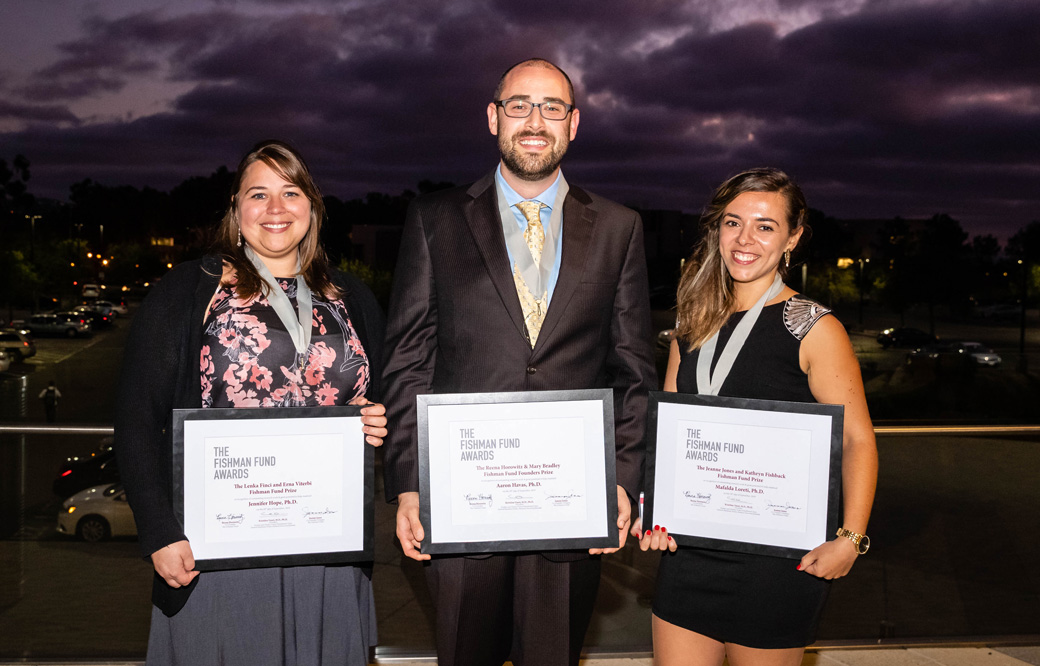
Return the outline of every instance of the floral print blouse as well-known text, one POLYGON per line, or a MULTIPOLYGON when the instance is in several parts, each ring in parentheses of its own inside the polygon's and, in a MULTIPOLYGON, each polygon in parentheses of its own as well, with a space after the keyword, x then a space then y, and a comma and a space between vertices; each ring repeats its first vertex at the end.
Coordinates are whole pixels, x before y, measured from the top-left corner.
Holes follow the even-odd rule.
MULTIPOLYGON (((311 343, 305 354, 298 355, 289 335, 263 293, 248 302, 237 297, 232 286, 220 285, 205 320, 200 361, 203 407, 289 407, 345 405, 355 398, 364 396, 370 382, 370 369, 368 359, 342 301, 313 301, 313 325, 311 343)), ((297 304, 295 279, 277 278, 279 285, 295 308, 297 304)))

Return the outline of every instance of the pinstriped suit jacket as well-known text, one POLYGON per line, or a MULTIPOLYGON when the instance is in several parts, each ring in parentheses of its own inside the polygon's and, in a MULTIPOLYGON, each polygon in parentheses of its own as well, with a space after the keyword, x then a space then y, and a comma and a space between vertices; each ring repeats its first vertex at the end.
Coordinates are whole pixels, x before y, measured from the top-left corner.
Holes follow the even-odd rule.
POLYGON ((386 496, 392 502, 402 492, 419 491, 415 395, 423 393, 477 392, 614 388, 617 483, 637 498, 641 481, 647 391, 657 388, 652 353, 647 280, 641 219, 634 211, 571 186, 564 204, 562 258, 559 276, 536 346, 532 349, 525 336, 523 316, 506 251, 493 172, 472 185, 437 192, 419 198, 410 205, 396 269, 388 319, 384 393, 390 432, 383 449, 386 496))

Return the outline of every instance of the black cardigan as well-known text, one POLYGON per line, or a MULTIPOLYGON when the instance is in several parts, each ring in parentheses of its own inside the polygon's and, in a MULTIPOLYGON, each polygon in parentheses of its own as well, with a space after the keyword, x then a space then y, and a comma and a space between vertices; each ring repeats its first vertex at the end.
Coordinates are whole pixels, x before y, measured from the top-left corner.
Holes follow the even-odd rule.
MULTIPOLYGON (((172 497, 172 410, 176 408, 199 408, 202 403, 199 369, 204 314, 221 280, 222 262, 218 255, 208 255, 202 259, 181 264, 170 270, 152 290, 134 317, 125 348, 115 416, 115 448, 122 479, 136 521, 142 554, 147 559, 157 550, 186 538, 174 512, 172 497)), ((344 293, 343 300, 369 360, 371 381, 366 398, 379 402, 385 320, 383 314, 370 289, 351 275, 335 273, 332 280, 344 293)), ((173 589, 155 574, 152 602, 169 617, 184 605, 198 578, 186 587, 173 589)))

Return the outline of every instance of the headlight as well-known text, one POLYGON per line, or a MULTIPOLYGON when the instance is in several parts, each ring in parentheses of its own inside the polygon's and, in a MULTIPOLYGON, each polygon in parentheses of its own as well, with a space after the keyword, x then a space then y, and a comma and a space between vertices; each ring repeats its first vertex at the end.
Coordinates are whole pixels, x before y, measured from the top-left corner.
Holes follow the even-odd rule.
POLYGON ((71 514, 76 510, 76 506, 72 505, 72 506, 67 507, 67 513, 71 514))

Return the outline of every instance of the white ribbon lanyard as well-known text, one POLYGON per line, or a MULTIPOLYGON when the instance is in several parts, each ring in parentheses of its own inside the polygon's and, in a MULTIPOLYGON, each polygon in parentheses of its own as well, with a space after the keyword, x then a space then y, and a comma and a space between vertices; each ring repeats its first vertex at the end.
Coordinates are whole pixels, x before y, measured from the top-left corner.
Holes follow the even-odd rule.
POLYGON ((736 359, 766 303, 781 293, 784 287, 782 277, 777 273, 771 286, 747 312, 735 328, 721 354, 713 376, 711 372, 711 362, 715 352, 719 336, 719 330, 700 348, 696 370, 698 393, 705 395, 717 395, 729 374, 736 359))
POLYGON ((312 297, 311 292, 300 270, 300 266, 297 262, 296 273, 297 297, 297 311, 294 312, 292 304, 268 268, 252 249, 247 246, 244 252, 257 270, 261 278, 269 287, 267 297, 269 303, 290 336, 298 355, 302 355, 309 349, 312 331, 312 297))

